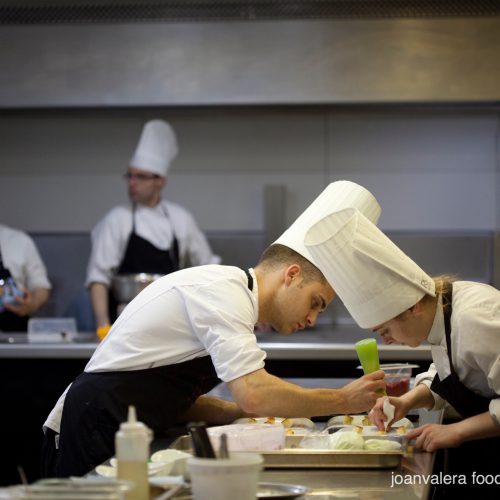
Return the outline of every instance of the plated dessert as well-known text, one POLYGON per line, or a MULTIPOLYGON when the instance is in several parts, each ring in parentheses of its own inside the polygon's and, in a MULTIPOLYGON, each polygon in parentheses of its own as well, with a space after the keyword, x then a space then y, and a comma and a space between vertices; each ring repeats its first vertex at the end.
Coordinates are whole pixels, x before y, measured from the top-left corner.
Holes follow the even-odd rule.
POLYGON ((314 422, 307 418, 287 418, 270 416, 272 417, 243 418, 238 419, 233 422, 235 424, 282 424, 286 430, 286 435, 304 435, 317 430, 314 422))
POLYGON ((328 421, 325 429, 330 433, 334 433, 342 429, 351 430, 363 435, 405 435, 407 431, 413 428, 413 424, 409 419, 404 418, 393 423, 389 430, 379 430, 371 421, 368 415, 340 415, 332 417, 328 421))

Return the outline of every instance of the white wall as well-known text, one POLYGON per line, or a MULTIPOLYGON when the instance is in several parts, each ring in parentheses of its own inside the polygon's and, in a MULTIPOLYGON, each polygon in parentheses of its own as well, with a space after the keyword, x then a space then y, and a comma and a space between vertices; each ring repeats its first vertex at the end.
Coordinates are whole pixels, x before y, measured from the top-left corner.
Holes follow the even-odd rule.
POLYGON ((161 116, 171 122, 178 134, 180 153, 172 168, 166 193, 169 198, 184 205, 193 212, 201 227, 206 230, 260 230, 264 228, 263 197, 265 184, 281 184, 287 187, 286 219, 290 224, 328 182, 338 179, 351 179, 371 189, 382 205, 381 227, 386 230, 474 231, 499 229, 499 118, 495 111, 462 109, 288 107, 284 108, 218 108, 152 110, 137 109, 67 110, 4 112, 0 117, 0 221, 30 231, 88 231, 110 207, 126 200, 125 185, 121 178, 145 120, 161 116))

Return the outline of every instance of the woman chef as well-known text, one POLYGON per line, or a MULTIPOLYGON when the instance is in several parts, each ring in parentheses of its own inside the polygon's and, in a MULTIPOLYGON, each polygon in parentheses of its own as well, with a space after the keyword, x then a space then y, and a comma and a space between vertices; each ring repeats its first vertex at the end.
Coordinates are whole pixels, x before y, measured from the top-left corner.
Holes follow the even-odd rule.
MULTIPOLYGON (((498 454, 500 439, 477 441, 500 436, 500 292, 489 285, 463 281, 452 282, 445 278, 432 279, 426 274, 376 227, 360 213, 354 210, 346 210, 327 217, 311 229, 306 237, 306 245, 319 266, 332 255, 336 256, 325 276, 359 326, 378 332, 389 344, 392 340, 415 348, 425 341, 430 342, 433 361, 429 371, 417 376, 416 387, 401 397, 390 397, 389 401, 395 406, 394 421, 403 417, 413 408, 439 409, 450 405, 460 416, 459 421, 446 425, 425 425, 407 433, 409 439, 416 438, 416 445, 428 451, 459 446, 465 450, 470 449, 464 443, 471 442, 484 451, 474 454, 473 464, 476 468, 481 457, 487 455, 487 448, 495 450, 493 463, 498 474, 498 454)), ((384 398, 380 398, 370 414, 377 426, 383 431, 386 418, 383 411, 384 398)), ((469 463, 473 455, 468 454, 469 463)))
POLYGON ((247 414, 307 417, 337 413, 358 412, 369 409, 376 401, 376 390, 385 387, 382 370, 361 378, 340 389, 305 389, 268 374, 264 368, 265 353, 257 344, 253 327, 258 321, 268 323, 285 335, 314 324, 334 296, 333 291, 303 245, 305 230, 321 216, 347 206, 356 206, 375 222, 381 211, 374 197, 362 187, 345 180, 328 186, 304 213, 265 253, 255 269, 245 270, 229 266, 211 265, 189 268, 162 277, 143 290, 123 311, 104 340, 98 347, 84 371, 62 395, 45 423, 44 470, 46 476, 83 475, 114 454, 114 435, 120 423, 125 420, 128 404, 136 405, 139 419, 156 432, 162 432, 177 423, 200 418, 211 424, 229 423, 238 417, 247 414), (218 383, 219 378, 227 383, 235 403, 224 401, 203 395, 218 383))
POLYGON ((169 124, 162 120, 151 120, 145 124, 137 146, 125 175, 131 205, 114 207, 92 230, 92 249, 88 266, 86 284, 89 288, 97 327, 103 329, 104 335, 109 329, 109 325, 116 317, 116 302, 110 290, 113 274, 155 273, 163 275, 191 265, 219 263, 221 258, 213 254, 205 237, 188 211, 182 207, 162 199, 161 193, 167 182, 167 174, 171 161, 176 157, 178 149, 175 133, 169 124))

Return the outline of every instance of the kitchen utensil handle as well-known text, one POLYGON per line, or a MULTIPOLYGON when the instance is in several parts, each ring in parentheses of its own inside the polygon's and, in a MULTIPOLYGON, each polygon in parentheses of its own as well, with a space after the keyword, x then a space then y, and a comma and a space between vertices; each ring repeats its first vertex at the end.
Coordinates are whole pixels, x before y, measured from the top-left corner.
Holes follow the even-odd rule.
POLYGON ((219 458, 224 459, 228 459, 229 457, 228 448, 227 435, 226 433, 222 433, 220 437, 219 458))
POLYGON ((206 429, 206 424, 203 422, 193 422, 189 423, 187 427, 192 439, 195 456, 202 458, 216 458, 216 456, 209 438, 206 429))

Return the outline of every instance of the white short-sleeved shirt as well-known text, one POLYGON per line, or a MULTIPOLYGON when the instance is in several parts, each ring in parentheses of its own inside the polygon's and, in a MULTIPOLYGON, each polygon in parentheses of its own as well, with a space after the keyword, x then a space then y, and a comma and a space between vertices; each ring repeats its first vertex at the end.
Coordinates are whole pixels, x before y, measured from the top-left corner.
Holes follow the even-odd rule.
MULTIPOLYGON (((246 273, 237 267, 216 265, 207 265, 182 270, 160 278, 147 287, 127 305, 105 338, 99 345, 85 368, 85 372, 127 371, 151 368, 179 363, 209 354, 219 378, 226 382, 263 368, 266 353, 258 346, 253 327, 258 322, 258 290, 255 275, 253 289, 249 291, 246 273)), ((44 425, 58 432, 64 401, 64 394, 59 400, 44 425)))
MULTIPOLYGON (((461 382, 470 389, 483 396, 493 398, 500 396, 500 291, 489 285, 474 282, 458 281, 453 283, 451 330, 452 357, 455 370, 461 382)), ((417 376, 416 384, 422 383, 430 387, 435 374, 438 373, 441 381, 451 373, 447 353, 443 311, 440 303, 428 338, 431 348, 433 362, 428 371, 417 376)), ((490 415, 500 424, 500 399, 493 399, 489 406, 490 415)), ((445 408, 446 402, 437 394, 432 392, 435 403, 434 409, 445 408)))
POLYGON ((43 288, 50 289, 51 285, 48 279, 45 266, 33 241, 29 235, 22 231, 2 225, 0 225, 0 248, 4 267, 9 270, 17 285, 32 291, 36 289, 43 288))
MULTIPOLYGON (((196 223, 192 215, 185 209, 179 205, 162 200, 158 205, 153 208, 139 205, 135 209, 135 229, 137 234, 148 241, 161 250, 166 250, 171 247, 174 233, 177 238, 179 246, 180 268, 210 264, 216 264, 220 262, 220 257, 212 253, 211 249, 205 236, 196 223)), ((131 205, 114 207, 95 226, 91 234, 92 248, 87 270, 86 286, 94 282, 104 283, 109 286, 113 275, 118 268, 125 253, 127 243, 132 230, 132 224, 133 218, 131 205)))

